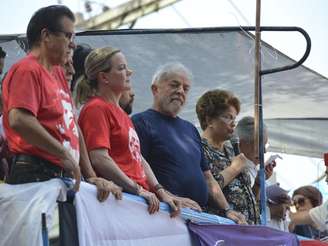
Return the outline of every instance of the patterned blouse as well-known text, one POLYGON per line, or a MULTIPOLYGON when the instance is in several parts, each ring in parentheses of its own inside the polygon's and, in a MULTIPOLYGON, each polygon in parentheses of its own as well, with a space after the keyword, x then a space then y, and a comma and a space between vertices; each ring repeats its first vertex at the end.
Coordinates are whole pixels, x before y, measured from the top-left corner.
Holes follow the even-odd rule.
MULTIPOLYGON (((234 210, 242 213, 246 218, 248 224, 260 224, 259 215, 259 209, 256 202, 255 196, 252 190, 250 178, 248 174, 243 172, 236 177, 227 185, 222 190, 227 200, 230 205, 234 210)), ((212 174, 222 189, 224 182, 224 177, 220 174, 224 169, 231 165, 231 161, 234 156, 233 147, 227 143, 224 144, 224 151, 222 152, 216 149, 209 144, 206 139, 202 138, 202 145, 204 152, 205 157, 209 164, 212 174)), ((218 211, 214 208, 208 207, 208 212, 216 213, 217 214, 222 215, 222 211, 218 211)))

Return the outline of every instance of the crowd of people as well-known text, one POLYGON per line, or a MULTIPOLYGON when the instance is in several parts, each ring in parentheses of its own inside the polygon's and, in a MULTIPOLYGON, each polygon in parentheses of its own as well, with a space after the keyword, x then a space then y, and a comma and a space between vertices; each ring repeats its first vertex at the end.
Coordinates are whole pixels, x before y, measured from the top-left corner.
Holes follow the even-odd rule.
MULTIPOLYGON (((152 214, 158 211, 160 202, 169 204, 172 217, 178 216, 182 207, 227 217, 240 224, 260 224, 258 159, 254 147, 254 117, 244 117, 237 124, 236 119, 242 108, 239 98, 230 91, 216 89, 205 92, 197 101, 196 110, 202 131, 201 135, 193 124, 178 116, 185 104, 193 83, 192 73, 180 62, 162 64, 154 74, 150 84, 153 100, 148 110, 135 114, 130 118, 134 97, 131 79, 132 74, 123 51, 114 47, 92 48, 86 45, 75 45, 74 40, 74 14, 64 5, 54 5, 37 10, 30 21, 26 33, 30 50, 28 54, 9 69, 2 82, 2 118, 4 130, 1 134, 1 177, 7 184, 22 184, 32 182, 40 182, 59 177, 70 177, 75 180, 74 189, 78 193, 81 180, 94 184, 97 189, 97 198, 102 203, 111 192, 118 199, 122 199, 122 191, 143 197, 148 204, 148 212, 152 214), (241 154, 235 153, 229 141, 235 134, 239 137, 241 154)), ((290 231, 312 238, 320 238, 322 234, 315 225, 316 221, 305 222, 304 218, 291 214, 291 223, 287 223, 289 207, 293 204, 300 213, 322 205, 322 194, 313 186, 306 186, 295 190, 292 198, 277 185, 267 187, 268 207, 271 216, 268 225, 281 230, 290 231)), ((271 176, 275 165, 274 161, 265 167, 266 179, 271 176)), ((0 48, 0 75, 2 72, 6 53, 0 48)), ((268 127, 264 126, 264 143, 268 141, 268 127)))

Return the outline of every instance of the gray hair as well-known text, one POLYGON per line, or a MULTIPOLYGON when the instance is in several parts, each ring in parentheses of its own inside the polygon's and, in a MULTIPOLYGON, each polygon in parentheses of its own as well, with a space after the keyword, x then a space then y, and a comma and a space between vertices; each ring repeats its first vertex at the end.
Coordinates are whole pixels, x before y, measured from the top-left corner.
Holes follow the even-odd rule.
POLYGON ((177 62, 170 62, 158 67, 158 68, 154 74, 152 80, 152 84, 155 84, 162 81, 166 80, 171 76, 176 74, 180 74, 182 73, 186 75, 189 81, 192 81, 193 77, 191 71, 182 64, 183 63, 177 62))
MULTIPOLYGON (((245 116, 247 117, 243 117, 238 123, 236 127, 235 131, 238 136, 240 140, 243 140, 249 143, 253 142, 254 140, 254 117, 250 116, 245 116)), ((267 128, 265 124, 263 126, 263 130, 266 135, 267 133, 267 128)))

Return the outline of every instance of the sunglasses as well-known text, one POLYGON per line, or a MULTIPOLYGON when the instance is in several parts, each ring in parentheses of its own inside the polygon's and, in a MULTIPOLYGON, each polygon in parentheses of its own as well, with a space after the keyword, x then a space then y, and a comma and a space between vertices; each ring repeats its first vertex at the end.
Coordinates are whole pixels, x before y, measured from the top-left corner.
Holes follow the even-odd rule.
POLYGON ((299 204, 297 205, 303 206, 305 204, 305 200, 307 199, 303 198, 300 198, 298 199, 294 199, 293 202, 294 205, 299 204))

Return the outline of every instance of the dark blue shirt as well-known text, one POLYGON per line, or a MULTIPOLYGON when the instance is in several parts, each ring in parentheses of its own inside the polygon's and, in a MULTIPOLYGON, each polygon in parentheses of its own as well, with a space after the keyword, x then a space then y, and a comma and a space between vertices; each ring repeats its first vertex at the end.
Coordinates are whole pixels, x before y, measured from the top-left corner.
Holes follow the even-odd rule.
POLYGON ((139 137, 140 141, 142 155, 150 165, 160 184, 164 186, 167 190, 176 195, 190 198, 197 202, 202 206, 206 205, 208 197, 207 185, 202 171, 210 170, 209 169, 202 150, 200 136, 196 128, 189 122, 177 117, 175 118, 164 115, 154 110, 150 109, 147 111, 134 115, 132 119, 139 137))
MULTIPOLYGON (((315 239, 319 240, 321 238, 320 235, 320 231, 310 225, 296 225, 293 232, 294 233, 298 235, 299 235, 313 239, 315 239)), ((324 233, 323 234, 324 236, 324 233)))

